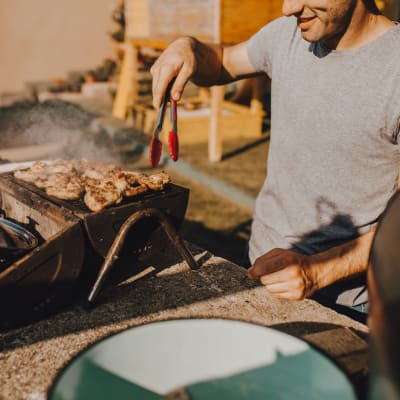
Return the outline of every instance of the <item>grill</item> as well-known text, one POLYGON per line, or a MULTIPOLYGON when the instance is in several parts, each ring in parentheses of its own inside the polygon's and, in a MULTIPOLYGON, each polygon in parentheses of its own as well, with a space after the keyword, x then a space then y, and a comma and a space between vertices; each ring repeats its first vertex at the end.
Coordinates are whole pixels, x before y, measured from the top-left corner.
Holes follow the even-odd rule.
POLYGON ((31 252, 16 260, 0 260, 0 328, 9 328, 29 323, 55 312, 59 308, 76 300, 78 294, 85 294, 88 304, 93 304, 110 270, 117 259, 132 262, 148 257, 172 243, 191 268, 197 268, 196 263, 177 232, 184 218, 188 202, 189 190, 174 184, 167 184, 164 190, 157 192, 147 192, 132 198, 125 198, 121 204, 96 212, 90 211, 82 201, 65 201, 49 196, 35 186, 15 179, 12 173, 2 173, 0 177, 0 207, 8 218, 26 227, 38 237, 40 245, 31 252))

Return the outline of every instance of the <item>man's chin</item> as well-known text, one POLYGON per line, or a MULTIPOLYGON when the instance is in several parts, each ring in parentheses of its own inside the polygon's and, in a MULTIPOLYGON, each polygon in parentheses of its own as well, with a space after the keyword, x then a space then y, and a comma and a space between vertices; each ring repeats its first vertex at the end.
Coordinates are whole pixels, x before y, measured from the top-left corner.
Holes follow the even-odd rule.
POLYGON ((307 41, 311 43, 315 43, 321 41, 321 39, 320 35, 316 35, 315 33, 308 31, 301 31, 302 38, 307 41))

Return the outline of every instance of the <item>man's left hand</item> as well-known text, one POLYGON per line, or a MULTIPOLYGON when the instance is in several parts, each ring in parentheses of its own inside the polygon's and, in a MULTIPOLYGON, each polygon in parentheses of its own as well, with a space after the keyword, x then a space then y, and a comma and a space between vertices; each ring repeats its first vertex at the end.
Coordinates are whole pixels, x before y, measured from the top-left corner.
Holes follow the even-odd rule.
POLYGON ((254 264, 248 271, 248 277, 254 279, 259 278, 260 281, 273 296, 284 299, 299 300, 309 297, 317 290, 315 273, 312 268, 310 260, 310 256, 300 254, 290 250, 280 249, 274 249, 255 260, 254 264))

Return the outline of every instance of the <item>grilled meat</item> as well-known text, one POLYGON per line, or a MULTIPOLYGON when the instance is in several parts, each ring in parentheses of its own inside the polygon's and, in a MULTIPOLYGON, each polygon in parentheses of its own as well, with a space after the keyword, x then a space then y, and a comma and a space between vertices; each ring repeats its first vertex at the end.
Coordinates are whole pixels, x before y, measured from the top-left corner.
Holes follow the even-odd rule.
POLYGON ((58 173, 53 175, 49 175, 48 179, 42 182, 41 183, 49 196, 53 196, 59 198, 63 200, 76 200, 80 198, 82 194, 84 189, 81 181, 78 176, 72 174, 62 173, 58 173))
POLYGON ((122 197, 121 193, 113 188, 108 190, 104 189, 97 189, 93 187, 88 187, 85 192, 84 199, 85 205, 91 210, 95 212, 101 211, 103 209, 111 205, 118 204, 122 201, 122 197))
POLYGON ((124 197, 133 197, 150 190, 162 190, 170 181, 169 175, 164 172, 153 174, 149 176, 143 173, 130 171, 124 171, 118 166, 85 160, 57 160, 48 162, 37 161, 29 168, 15 171, 13 176, 23 181, 34 184, 39 188, 45 190, 48 195, 64 200, 76 200, 82 198, 86 206, 91 210, 97 212, 109 206, 120 203, 124 197))

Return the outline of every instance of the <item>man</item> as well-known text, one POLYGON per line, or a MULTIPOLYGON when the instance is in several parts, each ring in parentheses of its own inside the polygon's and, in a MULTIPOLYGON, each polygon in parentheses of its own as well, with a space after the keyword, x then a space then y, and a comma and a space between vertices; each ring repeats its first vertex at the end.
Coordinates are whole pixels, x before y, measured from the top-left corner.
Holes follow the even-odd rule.
POLYGON ((253 264, 248 273, 250 278, 258 278, 270 293, 278 298, 301 299, 311 296, 317 291, 346 306, 363 308, 367 301, 366 293, 354 278, 365 272, 376 222, 396 188, 399 162, 400 92, 400 69, 399 65, 400 27, 380 13, 373 0, 284 0, 282 17, 267 25, 247 42, 230 47, 204 44, 190 37, 178 39, 169 46, 152 67, 154 106, 158 108, 169 81, 176 78, 170 96, 178 100, 188 79, 202 86, 226 83, 259 73, 267 73, 272 79, 271 138, 266 181, 257 199, 250 243, 250 259, 253 264), (343 280, 346 291, 342 292, 343 280))

